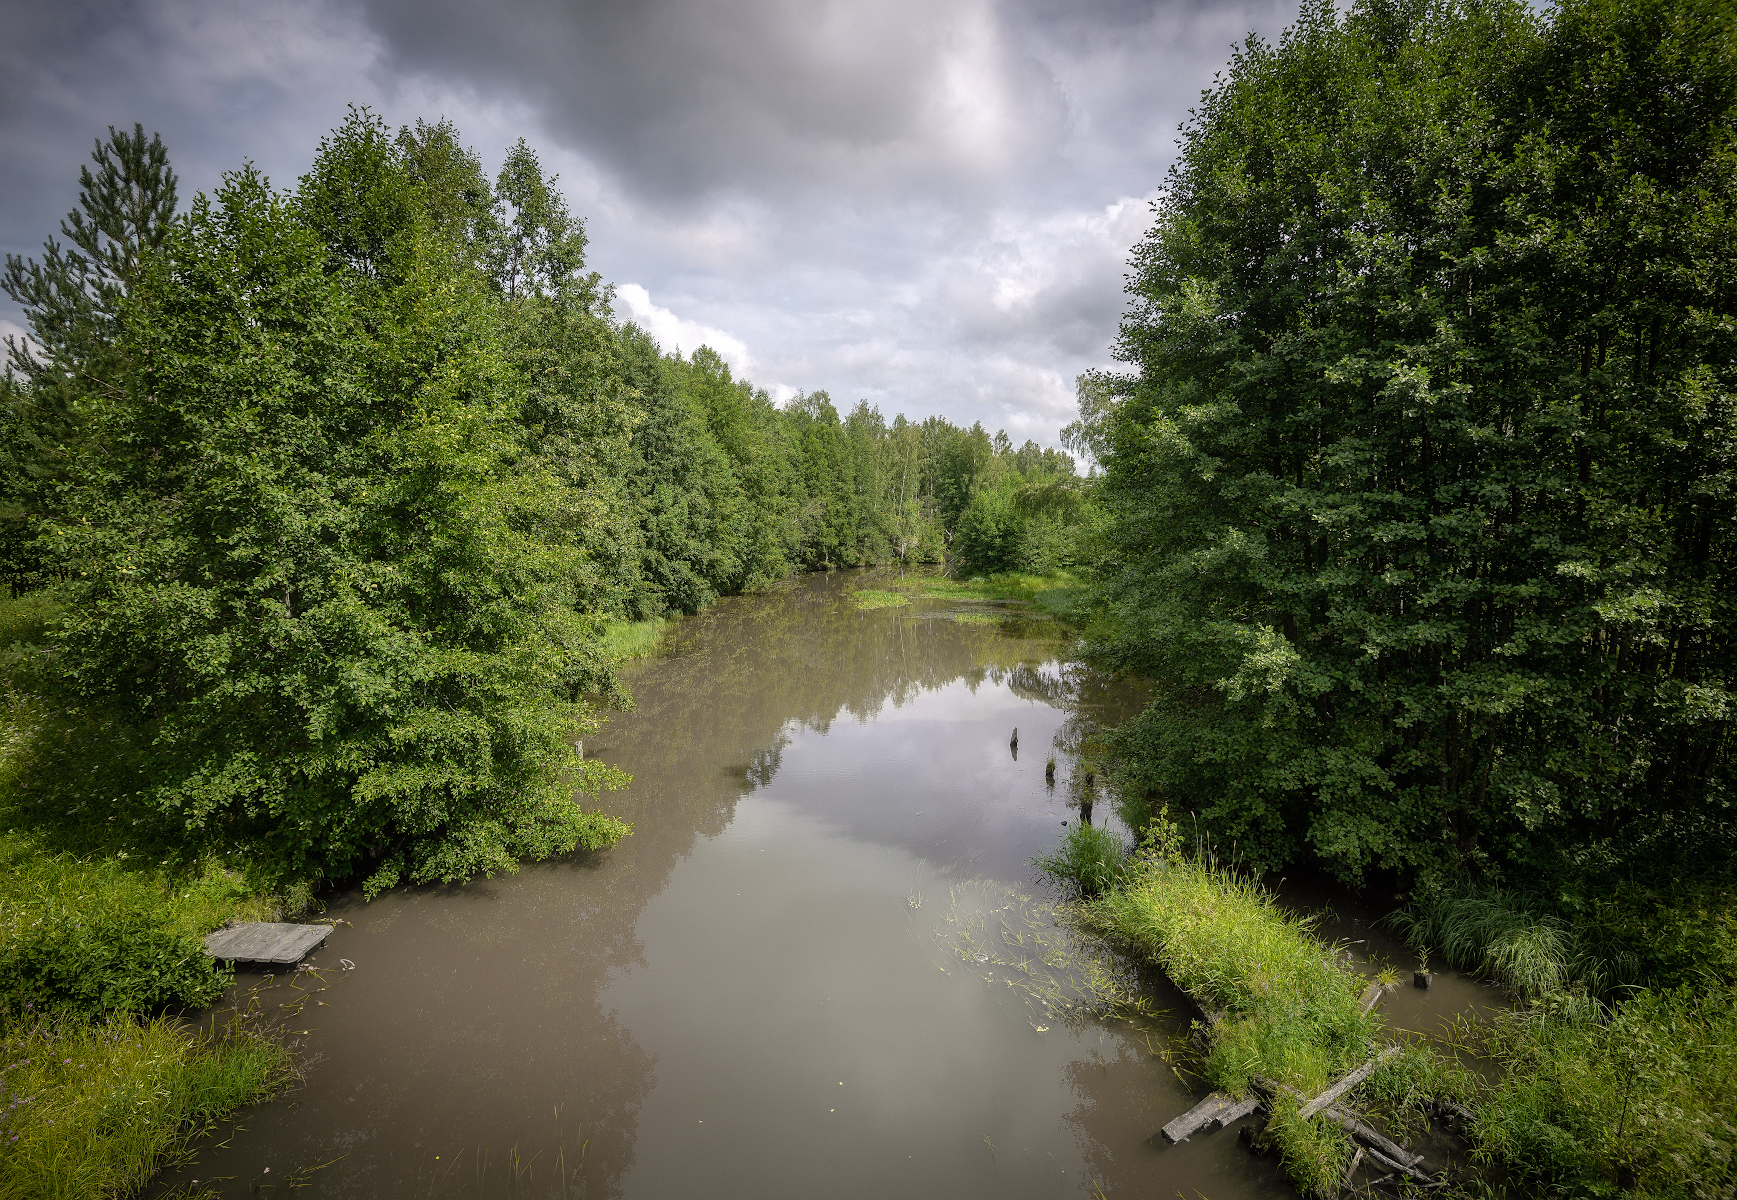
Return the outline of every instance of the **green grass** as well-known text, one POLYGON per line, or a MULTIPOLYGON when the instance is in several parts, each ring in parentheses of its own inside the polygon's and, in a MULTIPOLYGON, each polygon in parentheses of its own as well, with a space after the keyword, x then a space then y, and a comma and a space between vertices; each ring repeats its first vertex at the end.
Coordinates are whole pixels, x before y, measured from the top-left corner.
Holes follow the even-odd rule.
POLYGON ((652 655, 656 650, 663 633, 670 622, 667 618, 661 617, 639 622, 613 621, 604 626, 603 651, 611 661, 619 663, 652 655))
POLYGON ((879 590, 866 589, 852 592, 853 603, 857 609, 868 610, 905 605, 909 603, 908 597, 901 593, 879 590))
POLYGON ((1731 1196, 1737 1187, 1737 990, 1727 984, 1665 991, 1638 991, 1616 1004, 1608 1021, 1567 1019, 1537 1012, 1512 1014, 1499 1029, 1492 1050, 1505 1071, 1491 1098, 1480 1107, 1476 1133, 1481 1155, 1506 1162, 1520 1176, 1550 1194, 1653 1197, 1731 1196))
POLYGON ((1636 980, 1640 968, 1636 955, 1610 940, 1599 942, 1530 896, 1484 883, 1462 879, 1431 892, 1390 915, 1385 921, 1415 948, 1429 948, 1453 966, 1480 973, 1506 986, 1524 1001, 1533 1005, 1581 988, 1599 997, 1636 980))
POLYGON ((1033 865, 1067 890, 1080 897, 1100 896, 1122 878, 1127 863, 1127 847, 1118 836, 1106 828, 1074 822, 1055 852, 1032 859, 1033 865))
POLYGON ((966 600, 1010 600, 1028 603, 1039 609, 1062 616, 1071 615, 1077 602, 1084 592, 1083 584, 1071 572, 1060 572, 1051 575, 1007 574, 986 577, 978 576, 963 580, 937 575, 907 577, 894 585, 900 589, 939 599, 966 600))
POLYGON ((77 1018, 16 1023, 0 1033, 0 1200, 92 1200, 134 1193, 145 1186, 159 1167, 219 1118, 288 1084, 295 1071, 284 1047, 235 1027, 201 1034, 169 1018, 140 1021, 122 1017, 98 1024, 77 1018))
MULTIPOLYGON (((1257 883, 1213 862, 1176 853, 1174 826, 1159 821, 1159 844, 1150 841, 1122 870, 1120 884, 1083 904, 1083 915, 1092 926, 1158 965, 1174 983, 1221 1018, 1212 1030, 1200 1071, 1214 1088, 1246 1096, 1251 1075, 1263 1075, 1312 1096, 1371 1055, 1378 1021, 1358 1011, 1363 979, 1337 966, 1330 950, 1313 935, 1313 921, 1287 913, 1257 883)), ((1305 1192, 1333 1194, 1351 1154, 1347 1134, 1321 1118, 1297 1120, 1292 1100, 1281 1099, 1266 1132, 1278 1147, 1288 1175, 1305 1192)))

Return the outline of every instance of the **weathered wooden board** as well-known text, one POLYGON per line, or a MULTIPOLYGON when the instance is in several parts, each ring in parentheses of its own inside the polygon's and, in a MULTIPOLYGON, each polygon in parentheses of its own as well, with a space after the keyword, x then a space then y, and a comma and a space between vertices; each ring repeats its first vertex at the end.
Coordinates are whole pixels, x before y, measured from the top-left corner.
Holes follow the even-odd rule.
POLYGON ((1236 1097, 1215 1091, 1190 1110, 1174 1119, 1163 1127, 1162 1134, 1172 1144, 1180 1142, 1209 1124, 1222 1112, 1237 1104, 1236 1097))
POLYGON ((322 944, 331 932, 331 926, 257 922, 240 924, 216 931, 204 938, 207 950, 213 957, 226 960, 277 963, 294 963, 322 944))

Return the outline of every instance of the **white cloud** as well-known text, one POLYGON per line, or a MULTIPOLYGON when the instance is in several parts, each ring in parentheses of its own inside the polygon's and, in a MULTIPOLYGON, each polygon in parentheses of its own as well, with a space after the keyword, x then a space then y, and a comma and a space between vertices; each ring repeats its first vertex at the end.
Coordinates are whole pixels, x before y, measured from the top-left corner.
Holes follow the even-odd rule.
POLYGON ((678 352, 689 355, 703 345, 715 350, 730 366, 737 377, 749 378, 751 361, 746 344, 740 339, 717 327, 681 318, 669 309, 653 303, 647 289, 636 283, 626 283, 617 288, 617 296, 626 303, 635 321, 644 328, 666 352, 678 352))

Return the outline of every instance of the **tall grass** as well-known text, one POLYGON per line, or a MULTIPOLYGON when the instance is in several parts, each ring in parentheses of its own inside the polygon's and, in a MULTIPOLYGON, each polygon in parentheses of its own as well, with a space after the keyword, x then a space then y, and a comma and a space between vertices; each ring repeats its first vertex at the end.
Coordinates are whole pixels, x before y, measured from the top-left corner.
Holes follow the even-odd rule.
POLYGON ((217 1119, 284 1086, 294 1077, 291 1059, 284 1047, 236 1028, 198 1033, 167 1017, 141 1022, 120 1016, 102 1024, 67 1018, 17 1024, 0 1034, 0 1200, 89 1200, 131 1194, 144 1186, 161 1164, 217 1119))
POLYGON ((1480 973, 1506 986, 1528 1003, 1540 1003, 1578 988, 1600 997, 1637 978, 1637 957, 1619 944, 1593 936, 1587 928, 1573 926, 1534 897, 1475 880, 1458 880, 1423 896, 1389 916, 1386 923, 1415 947, 1429 946, 1455 967, 1480 973))
POLYGON ((852 602, 857 609, 868 610, 905 605, 909 602, 907 596, 901 593, 882 590, 865 589, 852 592, 852 602))
POLYGON ((603 634, 603 653, 609 660, 619 663, 650 656, 655 651, 670 620, 659 617, 639 622, 613 621, 606 624, 603 634))
MULTIPOLYGON (((1337 966, 1331 950, 1314 937, 1312 920, 1287 913, 1258 884, 1213 861, 1174 853, 1174 827, 1159 821, 1159 838, 1121 869, 1120 884, 1083 903, 1084 916, 1093 926, 1160 966, 1171 981, 1216 1015, 1201 1070, 1214 1088, 1246 1095, 1251 1075, 1263 1075, 1307 1095, 1319 1094, 1337 1077, 1368 1058, 1377 1024, 1359 1010, 1362 980, 1337 966)), ((1351 1153, 1346 1133, 1321 1118, 1299 1119, 1292 1099, 1280 1098, 1267 1128, 1291 1178, 1305 1193, 1335 1194, 1351 1153)))
POLYGON ((1615 1004, 1608 1021, 1570 1020, 1537 1012, 1512 1014, 1497 1033, 1493 1048, 1505 1074, 1481 1110, 1476 1132, 1482 1155, 1503 1160, 1539 1190, 1563 1195, 1661 1197, 1716 1197, 1737 1194, 1737 991, 1728 985, 1666 991, 1639 991, 1615 1004))
POLYGON ((1079 897, 1093 897, 1102 894, 1120 880, 1126 868, 1127 848, 1121 838, 1105 827, 1088 825, 1081 822, 1071 826, 1055 851, 1032 859, 1032 864, 1066 890, 1079 897))

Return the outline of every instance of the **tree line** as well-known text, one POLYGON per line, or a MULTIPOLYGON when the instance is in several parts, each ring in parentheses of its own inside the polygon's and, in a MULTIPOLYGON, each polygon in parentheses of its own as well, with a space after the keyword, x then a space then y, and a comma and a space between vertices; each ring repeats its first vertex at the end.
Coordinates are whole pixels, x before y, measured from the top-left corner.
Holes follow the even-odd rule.
POLYGON ((1250 39, 1194 112, 1151 231, 1134 252, 1119 351, 1129 370, 1088 379, 1080 431, 1104 464, 1096 649, 1103 661, 1156 679, 1156 702, 1118 736, 1125 776, 1258 867, 1310 860, 1353 882, 1472 872, 1540 887, 1588 910, 1632 883, 1718 877, 1733 845, 1737 641, 1737 32, 1730 6, 1689 0, 1568 0, 1545 12, 1510 2, 1362 0, 1345 13, 1311 2, 1277 43, 1250 39))
POLYGON ((706 347, 682 357, 612 312, 610 287, 586 267, 587 231, 522 139, 492 180, 448 121, 393 128, 354 108, 292 190, 278 190, 249 165, 179 210, 176 178, 159 137, 112 129, 81 174, 79 204, 37 259, 8 256, 3 286, 26 311, 32 337, 11 343, 0 412, 0 571, 14 592, 50 588, 61 612, 41 667, 83 704, 113 716, 116 744, 131 747, 125 790, 104 802, 187 842, 247 848, 286 879, 366 877, 368 889, 510 868, 521 858, 614 844, 626 827, 573 801, 622 779, 572 750, 603 704, 625 702, 601 640, 606 623, 689 611, 796 571, 888 563, 939 564, 967 573, 1052 568, 1070 563, 1083 486, 1069 455, 937 418, 887 420, 865 401, 842 414, 823 390, 777 405, 706 347))

